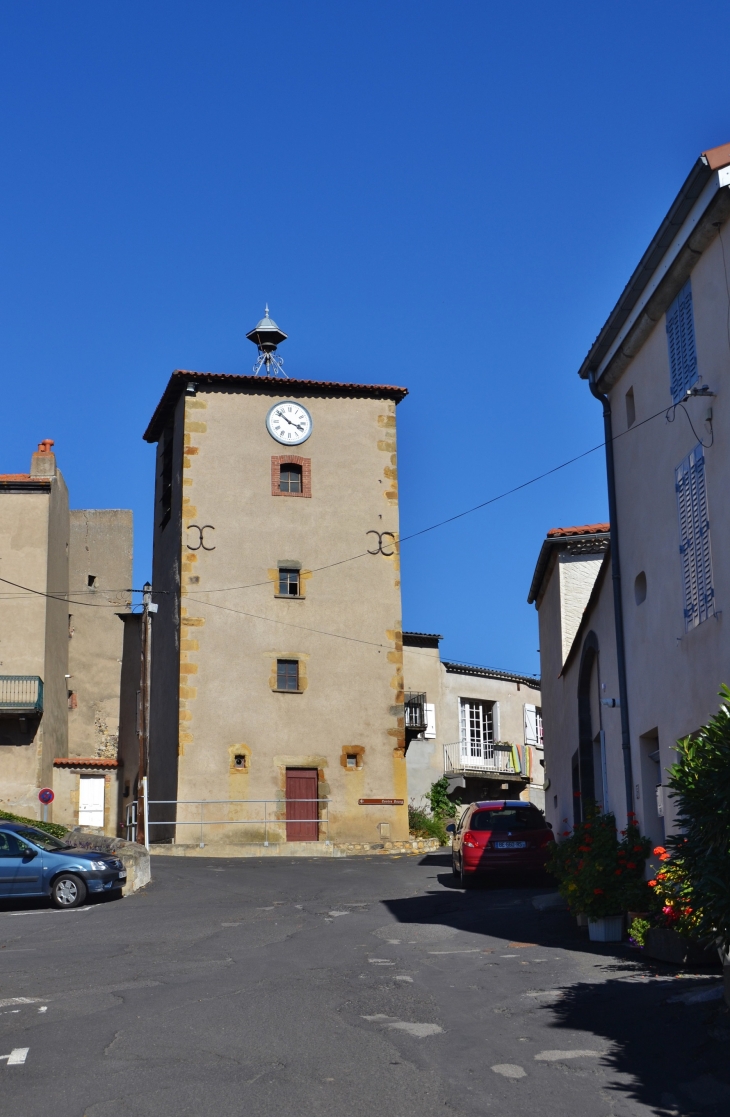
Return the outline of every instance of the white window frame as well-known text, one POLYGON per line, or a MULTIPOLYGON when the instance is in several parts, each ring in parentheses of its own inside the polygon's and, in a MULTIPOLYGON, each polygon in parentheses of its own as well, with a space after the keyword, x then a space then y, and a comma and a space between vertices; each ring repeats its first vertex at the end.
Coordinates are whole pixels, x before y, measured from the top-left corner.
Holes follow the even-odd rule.
POLYGON ((495 714, 497 703, 483 700, 460 698, 460 735, 462 755, 465 758, 493 759, 495 739, 495 714))

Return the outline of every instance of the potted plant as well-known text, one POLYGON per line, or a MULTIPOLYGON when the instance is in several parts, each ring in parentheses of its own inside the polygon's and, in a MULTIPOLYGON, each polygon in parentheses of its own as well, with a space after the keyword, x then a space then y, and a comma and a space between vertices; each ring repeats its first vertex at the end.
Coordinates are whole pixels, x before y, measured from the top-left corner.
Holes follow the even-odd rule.
POLYGON ((610 814, 591 813, 583 822, 576 824, 572 833, 565 831, 552 850, 548 868, 558 880, 560 892, 572 912, 585 914, 588 919, 589 938, 593 941, 615 942, 621 940, 623 932, 623 914, 629 907, 640 910, 647 905, 647 886, 643 878, 645 861, 649 853, 650 843, 640 835, 633 816, 629 820, 629 824, 619 839, 614 816, 610 814))
POLYGON ((725 969, 726 998, 730 1004, 730 794, 730 690, 724 685, 720 690, 721 704, 719 710, 698 732, 677 742, 678 761, 669 769, 668 783, 676 809, 677 833, 653 851, 660 861, 660 869, 649 883, 654 896, 654 924, 645 934, 646 950, 654 956, 681 964, 688 960, 707 961, 707 950, 717 948, 725 969))

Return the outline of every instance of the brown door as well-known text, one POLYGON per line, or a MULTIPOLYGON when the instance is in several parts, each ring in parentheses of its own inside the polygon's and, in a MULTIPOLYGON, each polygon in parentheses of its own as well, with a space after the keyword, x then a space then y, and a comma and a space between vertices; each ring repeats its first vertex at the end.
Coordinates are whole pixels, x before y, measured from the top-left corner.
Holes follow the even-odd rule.
POLYGON ((287 769, 286 774, 286 827, 287 841, 318 841, 319 836, 318 787, 318 769, 287 769))

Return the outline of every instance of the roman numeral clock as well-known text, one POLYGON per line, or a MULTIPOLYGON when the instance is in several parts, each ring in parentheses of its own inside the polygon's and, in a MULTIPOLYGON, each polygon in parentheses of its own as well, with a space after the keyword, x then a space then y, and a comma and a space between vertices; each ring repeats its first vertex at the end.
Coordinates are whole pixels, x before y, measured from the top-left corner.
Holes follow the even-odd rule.
POLYGON ((282 445, 296 446, 306 441, 311 436, 313 424, 311 415, 303 405, 291 400, 285 400, 273 406, 267 414, 266 425, 271 436, 282 445))

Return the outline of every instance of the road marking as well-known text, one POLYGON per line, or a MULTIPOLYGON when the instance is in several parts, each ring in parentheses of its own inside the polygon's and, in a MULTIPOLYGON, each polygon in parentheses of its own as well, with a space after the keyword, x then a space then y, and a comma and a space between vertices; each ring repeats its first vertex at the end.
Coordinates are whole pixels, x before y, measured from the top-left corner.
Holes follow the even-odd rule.
POLYGON ((495 1073, 511 1079, 518 1079, 526 1076, 526 1072, 521 1066, 514 1064, 498 1064, 489 1068, 495 1073))
POLYGON ((37 1009, 38 1013, 44 1013, 48 1011, 47 1006, 42 1006, 37 1009))
POLYGON ((539 1053, 534 1056, 535 1060, 540 1061, 552 1062, 585 1057, 601 1057, 603 1053, 597 1050, 581 1049, 575 1050, 547 1050, 539 1053))
POLYGON ((101 906, 94 906, 88 905, 86 906, 70 909, 39 909, 32 911, 6 912, 5 915, 9 917, 13 917, 33 915, 65 915, 91 911, 96 910, 101 910, 101 906))
POLYGON ((38 1003, 41 998, 14 997, 0 1000, 0 1008, 8 1007, 12 1005, 31 1004, 38 1003))
POLYGON ((410 983, 413 983, 413 979, 411 976, 403 975, 396 975, 393 980, 410 983))
POLYGON ((393 960, 377 958, 368 958, 368 962, 371 964, 380 965, 386 965, 388 966, 396 964, 393 960))
POLYGON ((481 952, 481 948, 472 948, 468 949, 447 951, 428 951, 429 954, 436 955, 461 954, 481 952))
POLYGON ((366 1015, 362 1018, 370 1022, 378 1023, 390 1029, 403 1031, 418 1038, 425 1038, 431 1035, 439 1034, 443 1033, 443 1029, 438 1025, 434 1023, 407 1022, 398 1020, 383 1014, 376 1014, 372 1015, 366 1015))
POLYGON ((328 913, 328 915, 334 917, 347 915, 352 913, 347 911, 333 910, 328 913))
POLYGON ((0 1056, 0 1061, 7 1060, 7 1065, 24 1065, 30 1048, 14 1048, 9 1055, 0 1056))
POLYGON ((239 926, 242 924, 239 922, 225 922, 221 924, 221 926, 226 927, 234 927, 239 926))
POLYGON ((534 943, 516 942, 509 942, 508 945, 510 949, 517 948, 533 948, 539 945, 534 943))
POLYGON ((513 954, 512 954, 508 954, 506 955, 502 955, 499 957, 504 958, 514 958, 518 956, 513 954))

